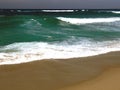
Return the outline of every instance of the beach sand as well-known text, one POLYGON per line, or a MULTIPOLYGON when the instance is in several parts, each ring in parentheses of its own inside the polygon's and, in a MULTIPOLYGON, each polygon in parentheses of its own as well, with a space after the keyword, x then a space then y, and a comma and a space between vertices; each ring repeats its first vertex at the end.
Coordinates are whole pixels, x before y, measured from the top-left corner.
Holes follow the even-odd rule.
POLYGON ((67 87, 66 87, 62 89, 59 90, 120 90, 120 68, 110 68, 112 69, 107 70, 102 74, 96 78, 93 79, 85 82, 84 83, 80 83, 80 84, 67 87))
POLYGON ((120 80, 120 52, 114 52, 110 53, 96 56, 81 58, 72 59, 46 60, 36 61, 28 63, 21 64, 15 65, 1 65, 0 68, 0 90, 120 90, 120 84, 119 86, 120 80))

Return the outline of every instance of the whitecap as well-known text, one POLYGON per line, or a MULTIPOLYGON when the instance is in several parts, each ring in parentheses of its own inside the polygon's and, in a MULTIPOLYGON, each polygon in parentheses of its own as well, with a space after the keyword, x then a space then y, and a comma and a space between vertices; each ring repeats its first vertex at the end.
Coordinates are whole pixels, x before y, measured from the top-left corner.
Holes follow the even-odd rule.
POLYGON ((120 11, 111 11, 111 12, 116 14, 120 14, 120 11))
POLYGON ((44 12, 74 12, 74 10, 41 10, 44 12))
POLYGON ((72 58, 85 57, 97 55, 113 51, 119 51, 120 49, 120 40, 106 41, 104 41, 100 42, 82 38, 82 39, 77 40, 73 41, 70 42, 73 42, 71 45, 71 43, 67 43, 71 40, 66 41, 59 43, 61 42, 52 43, 38 42, 32 42, 18 43, 14 43, 0 48, 0 50, 2 49, 3 51, 6 50, 6 51, 9 50, 9 51, 11 50, 13 52, 2 52, 0 54, 0 65, 9 64, 16 64, 29 62, 37 60, 50 59, 65 59, 72 58), (16 50, 15 52, 13 51, 16 50))
POLYGON ((58 19, 65 22, 73 24, 78 24, 76 25, 84 24, 97 23, 104 23, 113 22, 120 21, 120 18, 118 17, 104 18, 71 18, 61 17, 57 17, 57 19, 58 19))

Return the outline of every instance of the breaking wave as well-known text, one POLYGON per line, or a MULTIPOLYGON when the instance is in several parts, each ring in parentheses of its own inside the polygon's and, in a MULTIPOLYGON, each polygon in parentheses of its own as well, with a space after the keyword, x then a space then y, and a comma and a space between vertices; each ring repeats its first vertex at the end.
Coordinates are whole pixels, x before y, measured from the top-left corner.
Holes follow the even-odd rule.
POLYGON ((101 42, 95 41, 88 39, 81 39, 78 41, 72 41, 75 43, 70 44, 69 41, 59 42, 53 43, 37 42, 33 42, 15 43, 11 44, 0 48, 0 65, 9 64, 16 64, 28 62, 37 60, 50 59, 63 59, 74 58, 83 57, 92 56, 96 55, 113 51, 119 51, 120 49, 120 42, 119 40, 107 41, 103 41, 101 42))
POLYGON ((83 24, 96 23, 104 23, 113 22, 120 21, 120 17, 104 18, 71 18, 61 17, 57 17, 57 19, 58 19, 65 22, 73 24, 79 24, 77 25, 83 24))
POLYGON ((116 14, 120 14, 120 11, 111 11, 111 12, 116 14))
POLYGON ((41 10, 44 12, 74 12, 74 10, 41 10))

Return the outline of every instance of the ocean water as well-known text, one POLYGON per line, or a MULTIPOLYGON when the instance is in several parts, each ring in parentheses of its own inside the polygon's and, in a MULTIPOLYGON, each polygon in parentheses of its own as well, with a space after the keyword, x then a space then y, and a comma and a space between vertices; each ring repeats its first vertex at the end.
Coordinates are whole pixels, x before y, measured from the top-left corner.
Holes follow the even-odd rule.
POLYGON ((50 59, 62 59, 75 58, 92 56, 107 53, 113 51, 120 51, 120 11, 102 11, 98 10, 100 11, 82 11, 78 13, 77 12, 69 13, 58 13, 60 12, 46 14, 34 15, 16 15, 6 16, 4 15, 0 16, 0 65, 9 64, 16 64, 28 62, 37 60, 50 59))

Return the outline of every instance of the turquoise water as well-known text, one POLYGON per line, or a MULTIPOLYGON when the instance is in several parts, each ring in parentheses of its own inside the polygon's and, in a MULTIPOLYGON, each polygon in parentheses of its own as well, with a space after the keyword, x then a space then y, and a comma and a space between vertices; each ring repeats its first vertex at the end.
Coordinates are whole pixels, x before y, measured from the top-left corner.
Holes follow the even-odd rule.
POLYGON ((18 63, 27 62, 35 60, 49 59, 53 58, 57 59, 58 58, 65 58, 84 57, 89 56, 96 55, 109 52, 112 51, 119 51, 120 49, 120 15, 118 11, 116 12, 111 11, 107 12, 108 11, 101 12, 97 11, 95 12, 91 12, 69 13, 60 13, 52 14, 52 13, 45 15, 47 14, 37 15, 22 15, 4 16, 0 16, 0 64, 13 64, 18 63))

